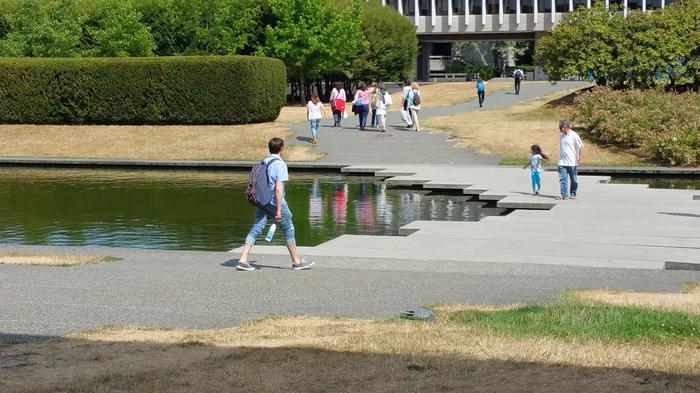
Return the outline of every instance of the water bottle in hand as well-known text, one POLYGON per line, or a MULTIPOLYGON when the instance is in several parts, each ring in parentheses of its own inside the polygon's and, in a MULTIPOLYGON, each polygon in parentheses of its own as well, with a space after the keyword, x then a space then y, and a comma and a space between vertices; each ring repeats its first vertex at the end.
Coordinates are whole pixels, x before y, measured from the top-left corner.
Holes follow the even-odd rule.
POLYGON ((276 224, 273 223, 270 227, 265 238, 266 241, 270 242, 272 239, 276 230, 276 224))

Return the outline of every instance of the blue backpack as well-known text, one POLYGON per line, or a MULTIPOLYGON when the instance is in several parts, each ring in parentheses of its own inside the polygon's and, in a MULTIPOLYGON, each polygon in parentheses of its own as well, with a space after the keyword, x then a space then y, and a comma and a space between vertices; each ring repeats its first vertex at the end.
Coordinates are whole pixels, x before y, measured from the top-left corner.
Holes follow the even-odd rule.
POLYGON ((280 160, 277 158, 273 158, 266 163, 264 160, 254 166, 249 175, 248 185, 246 189, 246 198, 251 205, 263 207, 268 205, 272 202, 274 195, 274 191, 270 189, 268 184, 269 172, 269 166, 274 162, 280 160))
POLYGON ((484 91, 485 89, 485 85, 483 81, 479 81, 478 83, 477 81, 477 90, 480 91, 484 91))

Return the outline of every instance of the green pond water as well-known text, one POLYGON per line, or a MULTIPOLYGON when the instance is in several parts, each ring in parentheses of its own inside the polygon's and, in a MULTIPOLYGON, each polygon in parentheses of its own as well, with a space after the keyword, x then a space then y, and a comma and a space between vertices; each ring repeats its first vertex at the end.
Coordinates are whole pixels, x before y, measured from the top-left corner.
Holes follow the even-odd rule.
MULTIPOLYGON (((0 243, 14 243, 44 245, 106 246, 190 250, 227 250, 241 245, 252 223, 254 210, 245 199, 244 193, 248 172, 154 171, 111 170, 0 169, 0 243)), ((461 220, 476 221, 487 215, 504 214, 504 210, 484 207, 482 202, 476 202, 459 195, 433 195, 421 190, 392 189, 376 178, 294 172, 286 189, 286 198, 293 213, 298 245, 313 246, 344 234, 397 235, 399 227, 415 220, 461 220)), ((277 233, 271 243, 260 240, 261 244, 284 244, 282 233, 277 233)))
POLYGON ((693 176, 681 176, 673 178, 665 178, 661 177, 649 178, 641 178, 617 176, 613 176, 610 183, 644 184, 648 184, 650 188, 673 189, 700 190, 700 178, 693 176))

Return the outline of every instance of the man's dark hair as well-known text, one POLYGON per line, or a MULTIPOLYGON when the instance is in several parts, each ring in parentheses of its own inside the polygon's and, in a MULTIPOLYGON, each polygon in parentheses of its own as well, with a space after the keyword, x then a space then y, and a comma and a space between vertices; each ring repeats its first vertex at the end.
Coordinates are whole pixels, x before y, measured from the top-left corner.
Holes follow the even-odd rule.
POLYGON ((284 145, 284 141, 277 137, 275 137, 269 140, 268 144, 269 152, 272 154, 278 154, 282 149, 284 145))
POLYGON ((404 82, 404 86, 411 86, 412 83, 410 79, 406 79, 404 82))

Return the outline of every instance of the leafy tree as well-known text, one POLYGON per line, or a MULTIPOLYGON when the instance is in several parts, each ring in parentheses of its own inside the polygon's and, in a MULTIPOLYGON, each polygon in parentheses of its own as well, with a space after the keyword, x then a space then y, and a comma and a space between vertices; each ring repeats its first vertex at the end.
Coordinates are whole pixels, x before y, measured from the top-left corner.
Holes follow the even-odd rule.
POLYGON ((149 29, 141 20, 141 15, 134 7, 133 3, 129 0, 101 0, 91 4, 90 16, 85 23, 83 42, 87 47, 83 54, 90 56, 113 57, 136 56, 150 56, 156 44, 150 34, 149 29))
POLYGON ((550 76, 567 75, 585 75, 590 72, 600 85, 610 84, 614 87, 630 87, 649 88, 659 84, 683 85, 700 83, 700 3, 696 0, 680 0, 663 9, 648 13, 631 11, 626 18, 614 10, 607 10, 599 3, 591 9, 581 8, 567 16, 566 21, 553 29, 550 35, 537 42, 536 49, 536 61, 550 76))
POLYGON ((501 76, 505 76, 506 72, 506 67, 507 61, 510 56, 517 58, 525 54, 529 48, 529 45, 527 41, 497 41, 489 43, 492 51, 493 51, 494 57, 498 62, 496 68, 500 70, 501 76))
POLYGON ((383 7, 379 1, 374 0, 363 4, 362 21, 362 29, 367 45, 357 52, 353 57, 349 76, 355 79, 372 80, 398 80, 403 79, 412 74, 415 66, 418 48, 418 41, 416 35, 415 28, 411 22, 390 7, 383 7))
POLYGON ((145 23, 150 26, 152 35, 156 43, 156 54, 161 55, 200 54, 232 54, 237 53, 250 44, 250 40, 254 38, 254 34, 259 28, 258 22, 261 6, 260 2, 255 0, 139 0, 138 8, 144 16, 145 23))
POLYGON ((29 57, 73 57, 79 55, 82 30, 81 25, 84 18, 75 0, 15 0, 7 5, 6 15, 4 15, 6 34, 0 41, 0 56, 29 57))
POLYGON ((623 17, 613 6, 606 10, 601 2, 597 2, 589 9, 581 7, 575 11, 567 14, 565 20, 551 31, 549 36, 544 37, 536 43, 535 61, 552 77, 562 75, 586 75, 589 71, 600 84, 606 84, 612 73, 617 72, 617 50, 621 32, 620 28, 623 22, 623 17))
MULTIPOLYGON (((342 71, 347 69, 350 63, 349 55, 358 52, 364 44, 360 26, 361 4, 356 0, 346 9, 342 9, 327 1, 309 0, 269 0, 270 11, 277 21, 275 25, 266 27, 264 44, 257 49, 258 54, 281 59, 286 65, 289 76, 299 78, 303 87, 307 80, 316 79, 330 71, 342 71)), ((302 87, 301 100, 305 102, 304 89, 302 87)))

